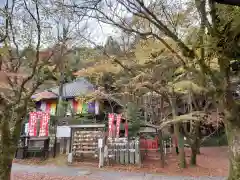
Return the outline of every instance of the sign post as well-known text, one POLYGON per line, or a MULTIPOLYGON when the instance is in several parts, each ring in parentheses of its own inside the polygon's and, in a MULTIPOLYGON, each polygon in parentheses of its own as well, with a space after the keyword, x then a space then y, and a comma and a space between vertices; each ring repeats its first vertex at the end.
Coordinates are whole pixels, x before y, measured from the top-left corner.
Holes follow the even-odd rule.
POLYGON ((98 142, 99 154, 99 168, 103 167, 104 161, 103 145, 103 140, 101 137, 99 140, 98 138, 98 142))

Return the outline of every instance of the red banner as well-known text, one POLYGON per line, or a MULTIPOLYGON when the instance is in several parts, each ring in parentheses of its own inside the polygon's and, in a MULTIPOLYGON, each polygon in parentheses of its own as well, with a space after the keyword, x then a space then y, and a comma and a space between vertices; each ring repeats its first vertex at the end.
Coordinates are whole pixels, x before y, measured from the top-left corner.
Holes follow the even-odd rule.
POLYGON ((48 136, 48 127, 50 118, 50 114, 49 113, 39 112, 30 112, 29 115, 29 123, 28 128, 29 136, 37 136, 37 121, 40 121, 40 123, 39 136, 48 136))
POLYGON ((41 119, 40 125, 40 129, 39 136, 48 136, 48 129, 50 117, 50 114, 48 113, 43 113, 41 119))
POLYGON ((29 136, 37 136, 37 113, 33 112, 29 113, 29 121, 28 130, 29 136))
POLYGON ((112 113, 108 114, 108 118, 109 122, 108 125, 109 137, 113 137, 113 129, 114 115, 115 114, 112 113))
POLYGON ((120 129, 121 119, 122 115, 120 114, 118 114, 116 118, 116 137, 119 138, 120 129))

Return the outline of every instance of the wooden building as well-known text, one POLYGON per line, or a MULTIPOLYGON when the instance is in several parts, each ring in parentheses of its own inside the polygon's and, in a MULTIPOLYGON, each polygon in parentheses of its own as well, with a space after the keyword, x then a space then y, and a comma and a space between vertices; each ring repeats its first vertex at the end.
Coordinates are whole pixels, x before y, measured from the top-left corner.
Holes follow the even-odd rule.
MULTIPOLYGON (((64 153, 68 153, 72 149, 71 140, 72 134, 70 129, 79 129, 72 127, 77 126, 85 132, 87 127, 79 127, 81 126, 89 126, 100 125, 100 127, 105 127, 107 123, 108 119, 107 115, 110 113, 118 112, 121 107, 120 103, 115 99, 111 97, 107 97, 104 93, 97 91, 95 87, 84 78, 80 78, 70 83, 63 84, 63 93, 62 98, 64 103, 63 104, 64 108, 61 108, 61 114, 57 113, 57 105, 59 97, 59 87, 51 88, 33 95, 32 97, 36 102, 36 112, 40 112, 50 114, 50 119, 48 123, 48 137, 46 137, 50 139, 50 149, 54 151, 54 147, 56 147, 57 151, 60 151, 64 153), (90 101, 87 99, 91 99, 90 101), (93 96, 90 98, 88 97, 93 96)), ((29 123, 30 117, 28 117, 24 126, 22 134, 29 135, 28 127, 29 123)), ((40 119, 35 128, 40 130, 40 119)), ((89 131, 92 128, 87 128, 89 131)))

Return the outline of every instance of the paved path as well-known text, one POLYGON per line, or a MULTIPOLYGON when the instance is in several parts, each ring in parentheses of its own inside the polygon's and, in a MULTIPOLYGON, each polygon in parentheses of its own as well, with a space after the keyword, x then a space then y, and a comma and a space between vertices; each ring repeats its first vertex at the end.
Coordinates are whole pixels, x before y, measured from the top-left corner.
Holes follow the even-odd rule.
POLYGON ((101 180, 224 180, 227 178, 221 177, 202 177, 196 178, 192 177, 170 176, 159 175, 144 173, 122 172, 107 171, 99 170, 93 170, 85 168, 65 167, 40 166, 13 164, 13 172, 20 172, 37 173, 41 173, 46 174, 44 173, 55 175, 69 176, 73 177, 82 176, 86 176, 90 178, 101 180))

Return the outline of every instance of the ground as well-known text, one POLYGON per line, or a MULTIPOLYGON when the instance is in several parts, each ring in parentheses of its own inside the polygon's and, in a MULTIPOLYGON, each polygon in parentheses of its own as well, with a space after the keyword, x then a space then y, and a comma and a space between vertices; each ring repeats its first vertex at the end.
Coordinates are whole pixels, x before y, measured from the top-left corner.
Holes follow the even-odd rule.
MULTIPOLYGON (((121 166, 113 165, 109 167, 106 167, 100 170, 97 167, 97 163, 88 163, 84 162, 78 163, 74 163, 72 166, 74 167, 66 167, 65 160, 60 158, 56 160, 48 160, 44 162, 29 160, 19 161, 14 161, 19 164, 15 164, 15 168, 13 168, 13 180, 39 180, 95 180, 93 179, 101 180, 105 180, 112 179, 116 180, 120 178, 125 180, 134 178, 128 176, 134 176, 136 179, 143 179, 148 180, 149 178, 153 180, 153 174, 161 174, 156 176, 157 179, 175 180, 174 177, 178 179, 192 180, 191 176, 192 177, 198 177, 203 180, 208 177, 218 180, 222 179, 222 177, 227 176, 228 170, 228 166, 227 147, 216 148, 201 148, 201 155, 199 155, 197 160, 198 166, 196 167, 189 167, 183 170, 178 168, 177 162, 177 158, 175 154, 170 155, 166 158, 167 164, 165 168, 160 168, 160 164, 159 161, 147 160, 143 162, 143 167, 129 166, 121 166), (32 167, 28 169, 28 173, 23 171, 28 167, 32 167), (25 165, 19 165, 24 163, 25 165), (75 175, 70 175, 75 173, 75 175), (24 166, 27 164, 27 167, 24 166), (139 176, 137 178, 135 176, 139 176)), ((186 149, 186 153, 189 160, 190 151, 186 149)))
POLYGON ((93 180, 95 179, 91 179, 83 176, 84 177, 76 177, 66 176, 52 175, 40 173, 15 173, 13 174, 11 179, 14 180, 93 180))

